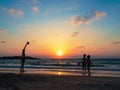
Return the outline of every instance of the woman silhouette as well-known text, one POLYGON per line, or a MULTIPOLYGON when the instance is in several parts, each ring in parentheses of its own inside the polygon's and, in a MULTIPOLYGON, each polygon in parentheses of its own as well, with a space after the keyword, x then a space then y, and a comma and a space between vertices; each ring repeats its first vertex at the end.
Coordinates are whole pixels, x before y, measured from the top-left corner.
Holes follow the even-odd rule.
POLYGON ((88 55, 87 58, 87 62, 86 63, 88 72, 88 76, 91 76, 90 68, 91 66, 91 62, 90 55, 88 55))

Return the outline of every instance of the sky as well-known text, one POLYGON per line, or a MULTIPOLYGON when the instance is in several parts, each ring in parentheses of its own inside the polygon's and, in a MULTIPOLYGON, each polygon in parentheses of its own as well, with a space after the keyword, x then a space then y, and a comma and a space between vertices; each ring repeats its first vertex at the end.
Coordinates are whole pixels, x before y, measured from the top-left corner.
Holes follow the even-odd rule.
POLYGON ((110 58, 120 58, 120 4, 120 0, 0 0, 0 56, 17 56, 21 55, 22 50, 25 44, 29 41, 31 43, 27 46, 26 51, 26 55, 30 56, 39 57, 81 57, 85 52, 85 54, 89 54, 93 57, 110 58))

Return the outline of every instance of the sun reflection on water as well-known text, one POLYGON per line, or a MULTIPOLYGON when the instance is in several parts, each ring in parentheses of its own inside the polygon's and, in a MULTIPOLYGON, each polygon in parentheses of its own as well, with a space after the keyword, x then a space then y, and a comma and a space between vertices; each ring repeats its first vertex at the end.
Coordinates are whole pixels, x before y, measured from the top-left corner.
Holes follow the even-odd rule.
POLYGON ((63 73, 59 72, 56 74, 60 75, 63 73))

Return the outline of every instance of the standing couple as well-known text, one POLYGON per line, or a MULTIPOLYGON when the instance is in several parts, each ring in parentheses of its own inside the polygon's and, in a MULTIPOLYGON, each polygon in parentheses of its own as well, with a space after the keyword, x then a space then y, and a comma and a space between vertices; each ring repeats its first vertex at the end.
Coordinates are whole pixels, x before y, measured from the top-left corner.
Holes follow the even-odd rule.
POLYGON ((87 55, 85 54, 84 53, 82 60, 82 65, 83 75, 86 75, 86 68, 88 71, 88 76, 91 76, 90 68, 91 64, 90 55, 85 56, 87 55))

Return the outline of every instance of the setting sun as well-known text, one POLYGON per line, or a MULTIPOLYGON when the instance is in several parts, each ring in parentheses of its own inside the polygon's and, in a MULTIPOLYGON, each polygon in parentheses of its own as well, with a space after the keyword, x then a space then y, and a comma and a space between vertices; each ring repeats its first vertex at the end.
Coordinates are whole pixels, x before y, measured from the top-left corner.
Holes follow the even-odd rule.
POLYGON ((58 56, 62 56, 63 55, 62 51, 58 51, 57 54, 58 56))

